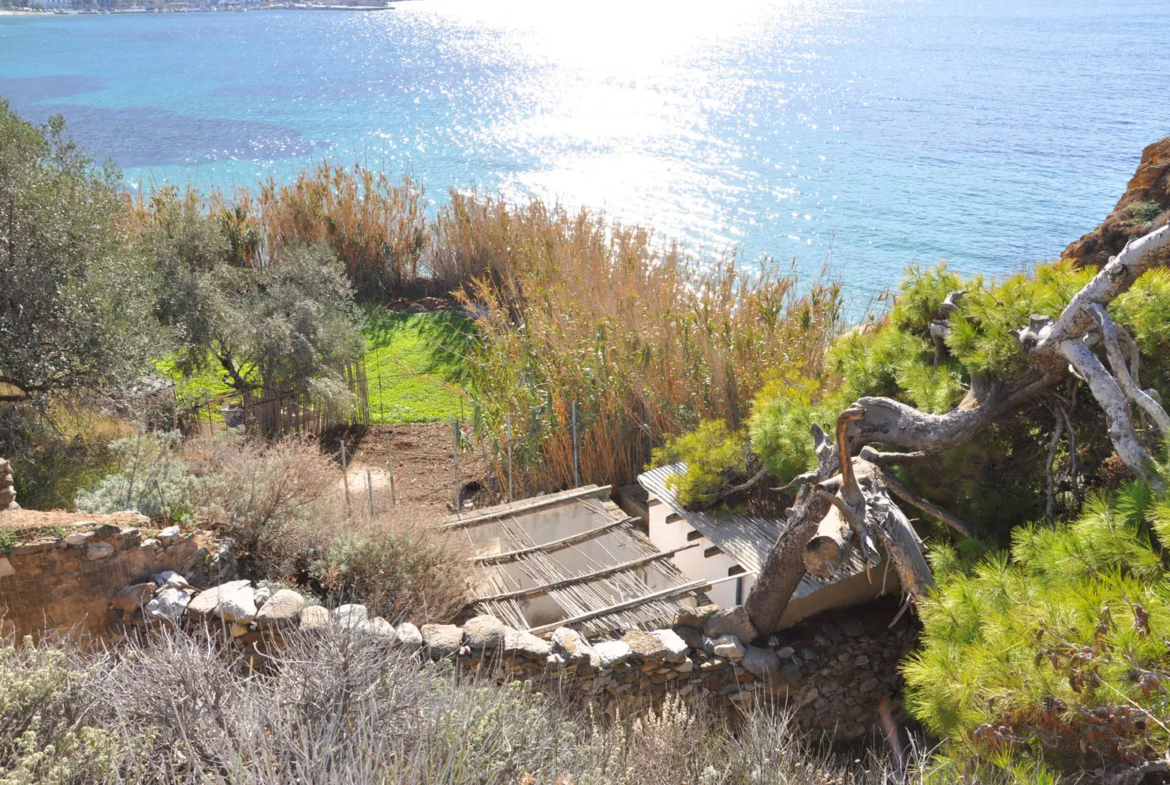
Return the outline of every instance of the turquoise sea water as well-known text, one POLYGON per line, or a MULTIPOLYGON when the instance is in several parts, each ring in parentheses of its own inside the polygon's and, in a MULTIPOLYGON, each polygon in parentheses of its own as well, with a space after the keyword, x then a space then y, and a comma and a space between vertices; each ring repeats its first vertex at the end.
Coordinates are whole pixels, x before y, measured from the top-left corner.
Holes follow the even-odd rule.
POLYGON ((321 156, 414 172, 439 204, 450 187, 478 186, 597 207, 624 221, 650 224, 711 254, 738 247, 748 261, 767 252, 814 272, 827 260, 860 298, 896 280, 908 263, 947 260, 963 270, 1004 274, 1053 255, 1101 220, 1122 192, 1144 145, 1170 133, 1170 3, 1087 0, 815 0, 737 0, 730 2, 599 0, 580 5, 527 0, 417 0, 380 12, 285 11, 61 17, 0 17, 0 94, 32 120, 60 111, 92 154, 119 162, 130 185, 165 182, 247 186, 268 175, 284 181, 321 156))

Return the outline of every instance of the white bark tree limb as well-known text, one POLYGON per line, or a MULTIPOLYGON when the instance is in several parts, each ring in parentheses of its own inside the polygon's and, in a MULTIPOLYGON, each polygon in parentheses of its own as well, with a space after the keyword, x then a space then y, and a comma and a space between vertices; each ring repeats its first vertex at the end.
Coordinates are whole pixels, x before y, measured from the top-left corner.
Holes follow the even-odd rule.
POLYGON ((1103 306, 1095 303, 1089 306, 1090 312, 1100 328, 1108 360, 1119 385, 1126 396, 1138 406, 1153 420, 1162 436, 1170 434, 1170 417, 1162 406, 1140 387, 1136 377, 1132 376, 1133 366, 1126 363, 1118 337, 1119 332, 1127 334, 1124 329, 1118 327, 1103 306))

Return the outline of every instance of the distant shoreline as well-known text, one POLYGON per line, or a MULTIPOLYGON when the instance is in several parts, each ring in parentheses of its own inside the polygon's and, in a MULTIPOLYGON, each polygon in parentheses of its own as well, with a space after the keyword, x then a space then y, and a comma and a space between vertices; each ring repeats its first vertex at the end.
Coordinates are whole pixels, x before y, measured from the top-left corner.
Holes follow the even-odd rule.
POLYGON ((139 15, 169 13, 227 13, 261 11, 286 10, 362 11, 364 12, 390 10, 405 0, 388 0, 382 5, 294 4, 290 3, 267 4, 250 7, 238 6, 195 8, 169 8, 151 9, 141 8, 119 9, 88 9, 84 10, 64 9, 41 10, 33 9, 0 9, 0 16, 79 16, 102 15, 139 15))

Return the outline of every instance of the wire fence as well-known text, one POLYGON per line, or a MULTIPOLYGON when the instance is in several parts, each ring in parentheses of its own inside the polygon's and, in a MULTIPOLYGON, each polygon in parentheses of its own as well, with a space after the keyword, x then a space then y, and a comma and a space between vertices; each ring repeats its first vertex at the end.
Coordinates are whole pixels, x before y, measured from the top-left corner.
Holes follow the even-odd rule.
POLYGON ((184 436, 209 434, 218 430, 241 427, 250 436, 275 439, 290 435, 305 436, 318 436, 327 430, 338 427, 367 425, 371 424, 368 383, 364 361, 345 367, 344 375, 348 390, 354 397, 353 407, 348 411, 320 402, 306 392, 256 390, 243 393, 228 393, 210 397, 188 407, 175 419, 184 436))

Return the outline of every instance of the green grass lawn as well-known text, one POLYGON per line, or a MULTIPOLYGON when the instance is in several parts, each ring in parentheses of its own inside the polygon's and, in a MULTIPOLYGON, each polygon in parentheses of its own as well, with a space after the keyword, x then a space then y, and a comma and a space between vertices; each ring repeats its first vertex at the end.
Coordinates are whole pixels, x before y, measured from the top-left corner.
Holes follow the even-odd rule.
MULTIPOLYGON (((366 341, 366 366, 370 412, 373 422, 390 424, 439 421, 466 414, 470 409, 465 391, 463 358, 470 342, 471 323, 457 312, 402 314, 369 308, 362 331, 366 341)), ((179 400, 190 406, 231 391, 218 371, 209 369, 193 377, 182 378, 168 359, 157 363, 158 372, 177 381, 179 400)), ((217 410, 212 416, 217 420, 222 417, 217 410)))
POLYGON ((440 312, 421 314, 401 314, 378 310, 369 310, 363 332, 367 343, 366 362, 370 412, 374 422, 391 424, 440 421, 466 413, 469 408, 464 382, 464 357, 471 338, 471 324, 463 315, 453 312, 440 312))

